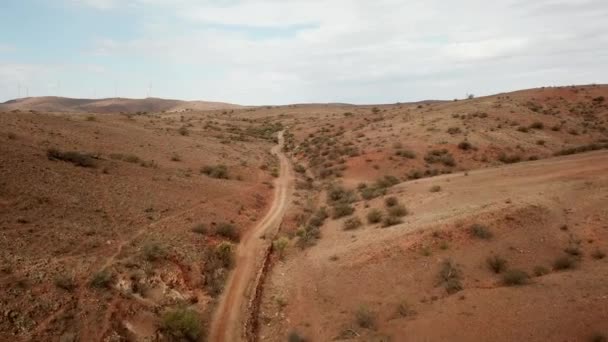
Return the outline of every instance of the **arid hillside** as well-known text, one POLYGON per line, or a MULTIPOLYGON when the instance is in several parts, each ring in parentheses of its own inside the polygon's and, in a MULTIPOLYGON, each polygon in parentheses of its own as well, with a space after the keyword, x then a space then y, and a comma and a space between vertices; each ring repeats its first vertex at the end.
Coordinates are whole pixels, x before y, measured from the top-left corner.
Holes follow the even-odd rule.
POLYGON ((193 309, 201 323, 191 335, 204 336, 206 327, 203 322, 210 313, 231 266, 231 253, 241 234, 262 217, 271 198, 272 183, 279 162, 268 153, 275 144, 275 132, 280 128, 262 122, 252 123, 206 112, 180 114, 115 115, 16 113, 0 113, 0 328, 0 340, 57 341, 110 341, 172 335, 175 331, 174 312, 180 319, 181 307, 193 309))
POLYGON ((241 106, 221 102, 189 101, 171 100, 155 98, 137 99, 114 98, 102 99, 77 99, 58 97, 33 97, 13 100, 0 104, 0 111, 25 111, 48 112, 92 113, 123 113, 182 112, 241 108, 241 106))
POLYGON ((294 341, 514 341, 600 341, 608 335, 608 288, 604 280, 608 275, 608 85, 588 85, 532 89, 474 99, 360 106, 344 104, 306 104, 251 107, 154 99, 138 100, 111 99, 95 101, 54 98, 23 99, 0 107, 0 340, 35 341, 294 341))

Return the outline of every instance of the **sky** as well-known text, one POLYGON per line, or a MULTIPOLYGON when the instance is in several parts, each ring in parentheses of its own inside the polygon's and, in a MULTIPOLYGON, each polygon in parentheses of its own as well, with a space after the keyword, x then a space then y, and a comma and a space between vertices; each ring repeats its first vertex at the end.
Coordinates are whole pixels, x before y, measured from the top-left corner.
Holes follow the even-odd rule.
POLYGON ((62 96, 80 98, 126 97, 133 98, 158 97, 191 100, 221 101, 249 105, 336 102, 362 104, 462 98, 468 94, 483 95, 534 87, 608 82, 608 0, 426 0, 422 1, 408 0, 0 0, 0 101, 27 96, 62 96))

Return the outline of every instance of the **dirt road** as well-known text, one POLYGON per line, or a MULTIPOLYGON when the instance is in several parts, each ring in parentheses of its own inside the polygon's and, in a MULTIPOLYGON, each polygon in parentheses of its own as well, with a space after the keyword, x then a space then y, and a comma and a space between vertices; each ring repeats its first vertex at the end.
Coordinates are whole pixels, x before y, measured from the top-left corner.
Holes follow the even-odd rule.
POLYGON ((280 164, 280 176, 274 181, 274 194, 272 203, 267 213, 261 221, 244 235, 237 249, 236 266, 231 275, 218 305, 210 330, 209 341, 217 342, 230 341, 230 342, 243 340, 243 333, 244 323, 247 316, 247 304, 255 284, 258 272, 262 266, 264 253, 278 229, 290 198, 294 175, 287 157, 281 151, 284 141, 283 132, 279 132, 279 144, 272 148, 271 152, 279 158, 280 164))

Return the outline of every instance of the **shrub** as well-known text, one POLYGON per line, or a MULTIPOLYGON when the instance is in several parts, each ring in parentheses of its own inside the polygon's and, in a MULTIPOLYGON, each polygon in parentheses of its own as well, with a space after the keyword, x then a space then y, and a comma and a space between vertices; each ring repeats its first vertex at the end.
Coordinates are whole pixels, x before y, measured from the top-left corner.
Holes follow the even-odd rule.
POLYGON ((514 269, 512 270, 508 270, 503 276, 503 283, 508 286, 517 286, 526 284, 529 280, 529 275, 525 272, 521 270, 518 270, 514 269))
POLYGON ((399 202, 397 198, 392 196, 391 197, 387 197, 384 202, 385 202, 386 207, 392 207, 396 206, 399 202))
POLYGON ((166 255, 166 250, 160 244, 153 242, 149 242, 144 245, 142 250, 144 258, 149 261, 155 261, 163 259, 166 255))
POLYGON ((172 337, 172 339, 180 341, 186 340, 187 341, 197 341, 202 334, 201 318, 197 312, 193 310, 183 308, 167 312, 162 318, 161 329, 168 335, 172 337))
POLYGON ((549 273, 549 271, 546 267, 542 266, 535 266, 534 271, 534 275, 538 277, 541 276, 545 275, 549 273))
POLYGON ((469 229, 472 236, 481 239, 491 239, 493 236, 492 232, 489 229, 489 228, 483 225, 479 224, 472 224, 469 229))
POLYGON ((592 253, 591 255, 593 258, 598 260, 603 259, 606 257, 606 253, 598 249, 593 252, 592 253))
POLYGON ((447 166, 452 167, 456 165, 456 163, 453 157, 445 148, 441 150, 432 150, 428 152, 424 158, 426 162, 430 164, 441 163, 447 166))
POLYGON ((406 302, 402 302, 398 304, 397 309, 397 313, 402 317, 406 317, 414 315, 416 313, 415 311, 411 309, 410 305, 406 302))
POLYGON ((359 191, 361 195, 361 197, 365 200, 369 200, 383 195, 386 194, 386 188, 380 188, 373 186, 375 187, 370 187, 360 188, 359 191))
POLYGON ((503 258, 499 257, 501 256, 493 255, 495 256, 492 256, 487 259, 487 263, 490 268, 494 273, 498 274, 505 270, 507 265, 507 261, 503 258))
POLYGON ((469 150, 473 148, 472 144, 467 141, 463 141, 458 144, 458 148, 462 150, 469 150))
POLYGON ((229 269, 233 267, 234 263, 234 249, 232 244, 228 242, 223 242, 216 246, 215 251, 215 255, 220 262, 222 267, 229 269))
POLYGON ((74 290, 76 288, 76 284, 75 280, 73 276, 65 275, 60 275, 55 278, 55 279, 54 283, 57 287, 70 292, 74 290))
POLYGON ((113 275, 110 271, 104 270, 95 274, 92 279, 90 283, 91 288, 92 287, 101 289, 110 287, 113 280, 113 275))
POLYGON ((119 160, 131 163, 139 163, 144 162, 137 156, 132 154, 128 154, 112 153, 114 154, 110 154, 110 158, 117 160, 119 160))
POLYGON ((353 217, 346 220, 343 225, 343 229, 346 230, 353 230, 359 228, 362 224, 361 220, 357 217, 353 217))
POLYGON ((409 159, 414 159, 416 158, 416 154, 413 151, 409 150, 399 150, 394 153, 398 156, 400 156, 409 159))
POLYGON ((429 190, 429 191, 433 193, 438 192, 440 192, 442 190, 441 186, 437 185, 432 186, 429 190))
POLYGON ((390 216, 386 216, 382 221, 382 226, 385 228, 400 224, 404 222, 398 217, 390 216))
POLYGON ((439 280, 444 286, 449 295, 460 291, 463 289, 462 285, 460 281, 461 276, 461 272, 453 261, 449 260, 445 260, 443 263, 439 273, 439 280))
POLYGON ((183 136, 188 136, 189 134, 189 129, 188 131, 187 127, 183 126, 178 129, 178 133, 183 136))
POLYGON ((460 127, 451 127, 447 129, 447 133, 451 134, 452 135, 458 134, 462 132, 461 131, 460 127))
POLYGON ((514 154, 512 155, 508 155, 504 153, 500 153, 498 157, 498 160, 504 163, 509 164, 516 163, 520 162, 522 158, 520 157, 522 156, 514 154))
POLYGON ((300 164, 296 164, 294 167, 294 170, 298 173, 303 173, 301 174, 305 173, 306 170, 305 167, 300 164))
POLYGON ((215 231, 216 234, 221 236, 232 241, 237 242, 240 240, 240 236, 237 228, 232 224, 224 222, 221 223, 216 226, 215 231))
POLYGON ((524 126, 521 126, 517 128, 518 131, 523 133, 527 133, 529 132, 529 128, 524 126))
POLYGON ((345 204, 337 204, 337 205, 333 207, 333 211, 332 218, 337 219, 347 216, 351 215, 354 213, 355 209, 349 205, 344 203, 345 204))
POLYGON ((47 156, 49 160, 59 160, 72 163, 77 166, 84 167, 92 168, 96 166, 93 156, 89 154, 71 151, 64 152, 59 150, 55 148, 51 148, 47 150, 47 156))
POLYGON ((383 216, 381 211, 377 209, 372 209, 367 215, 367 219, 368 223, 373 224, 381 222, 383 216))
POLYGON ((305 337, 302 337, 299 333, 295 331, 291 331, 288 336, 288 342, 305 342, 307 341, 305 337))
POLYGON ((180 155, 176 153, 173 153, 171 156, 171 161, 173 161, 178 162, 182 160, 180 155))
POLYGON ((193 232, 199 234, 205 234, 207 233, 207 229, 205 225, 201 223, 194 226, 191 230, 193 232))
POLYGON ((201 173, 202 173, 212 178, 223 179, 229 179, 229 175, 227 167, 224 165, 217 165, 215 166, 206 166, 201 169, 201 173))
POLYGON ((402 205, 397 205, 392 207, 391 207, 387 210, 390 217, 403 217, 407 215, 408 214, 408 210, 402 205))
POLYGON ((559 256, 555 261, 552 267, 556 270, 563 270, 572 269, 576 267, 576 260, 570 256, 559 256))
POLYGON ((529 126, 531 127, 529 128, 536 129, 542 130, 544 128, 544 124, 541 122, 537 121, 533 123, 529 126))
POLYGON ((582 253, 580 249, 577 245, 571 245, 564 249, 564 252, 574 257, 577 257, 581 256, 582 253))
POLYGON ((399 183, 399 179, 393 176, 387 175, 385 175, 385 176, 377 180, 376 181, 376 187, 381 188, 389 188, 399 183))
POLYGON ((599 334, 594 334, 590 339, 591 342, 607 342, 608 340, 605 335, 598 333, 599 334))
POLYGON ((273 250, 275 250, 278 254, 281 260, 284 256, 285 251, 289 245, 289 239, 285 237, 281 237, 273 241, 273 250))
POLYGON ((357 311, 355 316, 357 325, 363 328, 370 329, 376 328, 375 327, 375 317, 374 313, 370 311, 367 307, 363 306, 361 306, 357 311))
POLYGON ((18 136, 14 133, 11 132, 7 133, 7 138, 11 140, 15 140, 17 137, 18 136))

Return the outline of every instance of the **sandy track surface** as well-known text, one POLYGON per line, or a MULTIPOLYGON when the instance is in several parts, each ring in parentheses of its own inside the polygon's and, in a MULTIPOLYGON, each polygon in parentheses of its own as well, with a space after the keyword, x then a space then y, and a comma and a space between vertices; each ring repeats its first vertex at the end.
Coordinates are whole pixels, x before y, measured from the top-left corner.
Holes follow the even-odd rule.
POLYGON ((261 221, 244 235, 237 249, 236 266, 231 275, 221 298, 211 325, 209 341, 242 341, 244 324, 247 316, 247 304, 259 270, 262 266, 264 252, 271 242, 271 237, 275 234, 279 227, 291 196, 291 187, 294 177, 288 159, 281 151, 284 141, 283 132, 279 132, 279 144, 274 147, 271 152, 279 158, 280 164, 280 176, 274 181, 274 194, 273 201, 267 213, 261 221))

